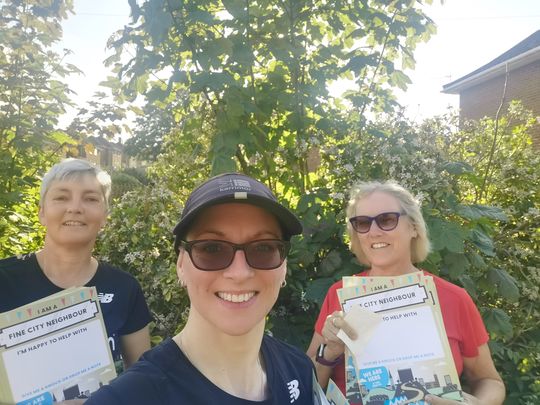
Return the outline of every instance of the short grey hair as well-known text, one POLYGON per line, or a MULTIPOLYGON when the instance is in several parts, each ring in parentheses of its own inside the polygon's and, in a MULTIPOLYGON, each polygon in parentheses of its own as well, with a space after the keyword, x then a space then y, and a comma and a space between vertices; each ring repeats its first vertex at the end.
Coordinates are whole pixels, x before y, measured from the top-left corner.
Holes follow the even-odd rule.
POLYGON ((56 164, 43 176, 41 185, 40 194, 41 203, 44 199, 46 194, 54 181, 78 178, 85 175, 91 175, 95 177, 101 187, 107 209, 109 208, 109 203, 111 191, 111 178, 108 173, 96 166, 85 160, 73 158, 67 158, 56 164))
POLYGON ((394 197, 398 202, 403 213, 405 213, 416 231, 417 235, 411 242, 411 259, 412 263, 418 263, 424 261, 430 252, 431 246, 428 236, 426 224, 421 211, 420 205, 410 192, 400 185, 393 181, 380 182, 378 181, 360 182, 352 186, 349 195, 349 199, 346 211, 347 217, 347 231, 350 238, 351 249, 361 263, 369 265, 367 259, 358 242, 356 233, 349 221, 350 218, 355 216, 356 203, 377 191, 388 194, 394 197))

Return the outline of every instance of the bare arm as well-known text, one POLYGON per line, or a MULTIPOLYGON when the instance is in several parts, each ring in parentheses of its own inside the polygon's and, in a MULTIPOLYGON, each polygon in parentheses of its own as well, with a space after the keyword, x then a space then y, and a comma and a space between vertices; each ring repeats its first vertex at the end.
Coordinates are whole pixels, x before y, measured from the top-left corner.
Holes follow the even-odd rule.
POLYGON ((150 342, 149 329, 147 325, 141 329, 137 331, 127 335, 122 335, 120 338, 121 341, 122 355, 125 369, 129 368, 132 364, 134 364, 144 352, 150 349, 150 342))
MULTIPOLYGON (((505 387, 501 378, 494 365, 488 345, 485 344, 479 347, 479 354, 475 357, 464 357, 464 375, 470 387, 471 395, 464 394, 466 404, 483 405, 501 405, 505 397, 505 387)), ((435 405, 447 405, 456 404, 456 401, 451 401, 432 396, 425 396, 428 403, 435 405)))
MULTIPOLYGON (((325 366, 315 361, 317 351, 320 345, 324 343, 324 339, 321 335, 316 332, 314 332, 311 342, 306 353, 311 359, 313 363, 316 370, 317 378, 320 385, 323 389, 326 389, 328 382, 333 370, 331 367, 325 366)), ((332 359, 327 358, 331 361, 332 359)))
POLYGON ((326 366, 321 364, 316 361, 316 354, 318 349, 321 344, 326 343, 327 346, 324 352, 324 358, 329 361, 333 361, 343 354, 345 349, 345 345, 336 335, 341 328, 352 339, 356 339, 356 333, 347 323, 343 318, 343 312, 337 311, 328 316, 322 330, 322 335, 316 332, 314 332, 311 342, 306 353, 311 358, 316 370, 319 384, 325 390, 332 372, 332 367, 326 366))

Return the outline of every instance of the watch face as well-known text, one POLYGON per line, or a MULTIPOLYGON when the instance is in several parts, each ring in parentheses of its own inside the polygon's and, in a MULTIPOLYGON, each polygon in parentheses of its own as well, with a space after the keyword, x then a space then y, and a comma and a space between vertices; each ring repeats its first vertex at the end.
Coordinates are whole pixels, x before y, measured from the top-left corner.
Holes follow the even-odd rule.
POLYGON ((324 357, 324 350, 326 346, 326 344, 321 344, 318 349, 317 353, 317 357, 321 357, 320 358, 324 357))

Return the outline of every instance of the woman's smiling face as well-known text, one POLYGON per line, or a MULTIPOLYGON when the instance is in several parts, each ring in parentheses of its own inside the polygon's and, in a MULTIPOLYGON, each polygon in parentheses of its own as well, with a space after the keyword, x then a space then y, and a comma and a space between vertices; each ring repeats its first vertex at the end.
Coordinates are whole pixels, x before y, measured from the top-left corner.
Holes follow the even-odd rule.
POLYGON ((107 207, 100 183, 94 176, 86 174, 62 180, 55 180, 51 185, 40 204, 39 215, 40 220, 47 230, 46 238, 50 242, 61 245, 93 245, 100 229, 104 226, 107 216, 107 207))
MULTIPOLYGON (((409 269, 411 265, 411 242, 412 238, 416 237, 416 232, 406 215, 401 215, 397 225, 394 229, 387 231, 382 230, 375 221, 372 221, 369 231, 365 233, 353 233, 356 240, 353 244, 353 250, 360 247, 373 271, 380 270, 384 272, 393 274, 409 269)), ((375 191, 357 202, 355 209, 355 216, 364 216, 375 217, 381 213, 392 212, 402 212, 401 206, 395 197, 387 193, 375 191)))
MULTIPOLYGON (((185 250, 181 249, 177 264, 179 278, 185 283, 191 302, 191 316, 197 316, 214 327, 218 331, 231 335, 241 335, 245 334, 264 321, 278 297, 280 286, 286 275, 286 260, 278 268, 270 270, 259 270, 250 267, 245 259, 245 253, 241 250, 236 251, 233 262, 226 269, 215 271, 204 271, 196 268, 185 250)), ((198 216, 186 238, 189 241, 207 239, 221 240, 239 244, 264 239, 282 239, 282 231, 276 218, 264 209, 248 204, 229 203, 212 206, 206 209, 198 216)))

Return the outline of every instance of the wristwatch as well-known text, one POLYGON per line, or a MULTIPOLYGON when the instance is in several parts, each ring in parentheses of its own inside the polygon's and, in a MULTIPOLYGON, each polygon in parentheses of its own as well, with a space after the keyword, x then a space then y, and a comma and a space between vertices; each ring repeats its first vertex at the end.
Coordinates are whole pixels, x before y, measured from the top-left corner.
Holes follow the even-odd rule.
POLYGON ((322 365, 329 367, 334 367, 341 362, 342 356, 340 356, 334 360, 331 361, 324 358, 324 352, 327 345, 325 344, 321 344, 318 349, 316 355, 316 362, 317 362, 322 365))

